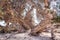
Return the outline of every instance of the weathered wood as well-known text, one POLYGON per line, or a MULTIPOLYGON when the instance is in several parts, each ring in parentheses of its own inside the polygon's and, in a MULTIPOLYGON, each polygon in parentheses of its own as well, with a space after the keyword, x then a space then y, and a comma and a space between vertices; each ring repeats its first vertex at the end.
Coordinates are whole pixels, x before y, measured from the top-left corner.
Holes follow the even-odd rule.
POLYGON ((47 28, 48 24, 51 24, 51 20, 53 18, 53 15, 50 12, 48 12, 48 10, 46 10, 43 15, 44 15, 44 20, 41 21, 41 23, 39 25, 38 24, 36 28, 32 29, 32 31, 31 34, 33 34, 33 35, 39 32, 42 32, 44 29, 47 28), (46 11, 47 11, 47 12, 46 11), (52 16, 52 17, 51 17, 52 16))
MULTIPOLYGON (((13 2, 15 2, 18 1, 18 3, 21 3, 21 5, 19 4, 18 6, 16 3, 15 4, 11 4, 11 2, 10 1, 8 2, 8 1, 5 1, 3 2, 3 5, 0 6, 2 7, 5 13, 5 15, 3 16, 4 17, 5 22, 7 23, 6 29, 7 28, 7 31, 10 26, 9 26, 9 22, 13 23, 14 25, 12 25, 12 27, 14 26, 15 27, 14 30, 22 31, 16 28, 17 26, 15 24, 18 23, 17 25, 19 24, 19 28, 21 29, 22 28, 22 29, 25 28, 25 29, 32 29, 32 33, 34 34, 34 33, 41 32, 46 29, 45 28, 47 27, 48 24, 51 24, 51 20, 53 17, 50 11, 49 11, 49 9, 45 9, 44 11, 42 7, 40 7, 40 3, 35 3, 35 2, 33 2, 32 0, 26 0, 26 3, 24 3, 25 1, 24 0, 23 1, 22 0, 17 0, 13 2), (41 14, 43 16, 44 20, 41 21, 41 23, 38 24, 37 26, 34 27, 34 25, 31 23, 32 20, 31 18, 31 12, 33 10, 34 7, 37 10, 37 15, 39 17, 41 16, 39 14, 41 14), (28 3, 29 4, 30 3, 30 5, 29 6, 32 5, 31 9, 27 13, 24 19, 23 20, 21 14, 24 14, 22 13, 25 8, 26 3, 28 3), (14 7, 13 5, 15 5, 14 7), (20 1, 20 2, 19 2, 20 1), (21 2, 22 2, 22 3, 21 2), (15 4, 16 4, 16 5, 15 4), (19 6, 20 5, 20 6, 19 6), (15 24, 14 24, 15 23, 15 24), (15 26, 14 26, 15 25, 15 26)), ((49 7, 48 0, 45 0, 45 7, 49 7)), ((2 1, 1 4, 2 4, 2 1)), ((30 8, 28 7, 28 8, 30 8)), ((11 30, 12 30, 12 29, 11 30)), ((10 30, 9 31, 10 31, 10 30)))

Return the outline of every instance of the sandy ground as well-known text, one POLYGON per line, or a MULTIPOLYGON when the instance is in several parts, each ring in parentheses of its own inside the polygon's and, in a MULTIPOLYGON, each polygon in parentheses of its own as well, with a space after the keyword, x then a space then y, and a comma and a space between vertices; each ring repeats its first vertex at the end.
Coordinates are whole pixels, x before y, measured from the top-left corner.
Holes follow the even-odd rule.
POLYGON ((25 33, 15 34, 11 34, 7 33, 9 34, 0 34, 0 40, 46 40, 44 39, 49 40, 51 39, 49 37, 37 36, 30 36, 25 33))
MULTIPOLYGON (((0 40, 53 40, 51 38, 51 34, 49 33, 44 32, 42 33, 38 36, 32 36, 27 34, 29 33, 20 33, 14 34, 16 33, 12 33, 8 34, 10 33, 4 34, 0 34, 0 40)), ((58 40, 60 40, 60 34, 58 33, 54 33, 57 35, 55 39, 58 40)))

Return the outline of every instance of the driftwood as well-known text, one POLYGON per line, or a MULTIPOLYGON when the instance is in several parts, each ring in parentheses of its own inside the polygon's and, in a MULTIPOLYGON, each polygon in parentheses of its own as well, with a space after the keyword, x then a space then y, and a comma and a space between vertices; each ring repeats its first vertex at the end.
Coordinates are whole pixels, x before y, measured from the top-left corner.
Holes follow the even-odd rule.
MULTIPOLYGON (((51 11, 49 9, 43 9, 42 6, 40 5, 40 2, 38 3, 38 2, 37 3, 31 0, 26 0, 25 2, 24 0, 17 0, 18 3, 21 3, 17 5, 15 2, 17 1, 12 2, 8 0, 8 1, 3 1, 1 2, 1 7, 3 8, 2 10, 3 10, 4 13, 4 15, 2 16, 5 21, 7 23, 6 27, 4 29, 5 32, 7 32, 7 29, 8 31, 11 31, 11 30, 17 30, 18 32, 21 32, 21 31, 26 29, 29 30, 29 29, 32 29, 31 34, 35 34, 39 32, 42 32, 43 30, 45 30, 46 27, 47 27, 48 24, 51 24, 51 19, 53 19, 53 16, 52 15, 53 15, 53 13, 51 14, 51 11), (38 25, 35 26, 35 25, 34 26, 32 21, 31 13, 34 8, 37 10, 37 17, 38 17, 38 19, 40 19, 40 15, 42 15, 43 16, 43 20, 38 25), (26 14, 25 18, 23 19, 23 16, 22 15, 23 13, 22 12, 23 12, 23 10, 25 9, 26 3, 30 6, 31 6, 31 9, 30 10, 28 10, 28 12, 26 14), (9 24, 9 23, 12 23, 12 24, 9 24), (15 6, 13 6, 14 4, 15 6), (19 5, 21 5, 19 6, 19 5), (15 3, 15 4, 14 3, 15 3), (16 5, 15 4, 16 4, 16 5), (29 4, 30 4, 30 5, 29 4), (10 28, 11 27, 11 28, 10 28)), ((46 7, 48 7, 48 1, 46 0, 45 3, 46 3, 46 7), (47 4, 46 1, 47 1, 47 4)), ((29 8, 29 7, 28 7, 29 8)))

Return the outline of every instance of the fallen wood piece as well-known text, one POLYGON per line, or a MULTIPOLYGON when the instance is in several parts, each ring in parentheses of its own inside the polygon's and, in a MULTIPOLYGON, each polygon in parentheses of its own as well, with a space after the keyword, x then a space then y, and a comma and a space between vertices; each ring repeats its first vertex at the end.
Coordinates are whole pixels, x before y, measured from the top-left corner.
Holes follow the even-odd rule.
POLYGON ((43 13, 44 17, 44 21, 43 19, 40 24, 35 27, 37 28, 32 29, 31 33, 32 35, 36 35, 36 33, 41 32, 47 28, 48 24, 52 24, 51 23, 52 20, 50 20, 54 17, 50 17, 53 15, 48 12, 50 10, 46 10, 44 14, 43 13))

